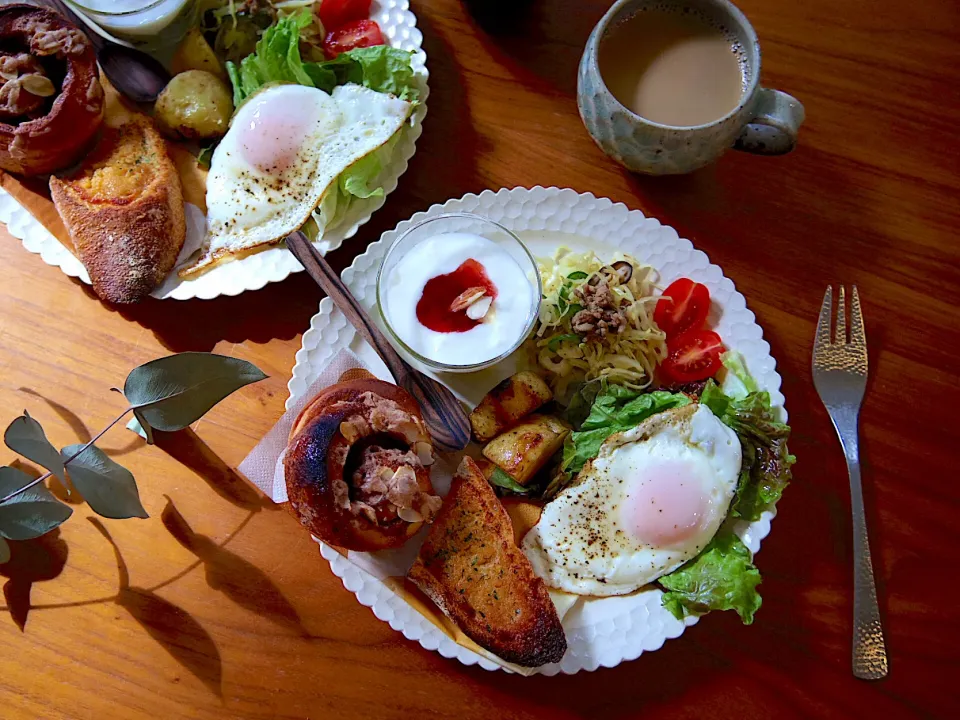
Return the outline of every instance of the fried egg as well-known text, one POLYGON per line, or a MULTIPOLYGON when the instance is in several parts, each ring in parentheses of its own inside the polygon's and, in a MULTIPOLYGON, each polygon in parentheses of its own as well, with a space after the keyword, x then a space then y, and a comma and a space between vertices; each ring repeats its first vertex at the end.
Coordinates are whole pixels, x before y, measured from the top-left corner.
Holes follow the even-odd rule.
POLYGON ((735 432, 720 421, 705 405, 692 404, 656 414, 636 427, 606 439, 596 458, 586 464, 575 481, 544 507, 540 520, 525 536, 522 547, 537 574, 551 587, 580 595, 605 596, 627 594, 676 569, 697 554, 708 544, 725 518, 737 486, 741 463, 741 447, 735 432))
POLYGON ((226 258, 282 239, 303 225, 342 172, 353 163, 382 146, 403 126, 413 107, 411 103, 352 83, 336 87, 331 94, 312 87, 296 85, 271 86, 255 94, 236 111, 229 129, 214 152, 207 180, 206 195, 208 231, 200 259, 180 274, 187 276, 204 270, 226 258))

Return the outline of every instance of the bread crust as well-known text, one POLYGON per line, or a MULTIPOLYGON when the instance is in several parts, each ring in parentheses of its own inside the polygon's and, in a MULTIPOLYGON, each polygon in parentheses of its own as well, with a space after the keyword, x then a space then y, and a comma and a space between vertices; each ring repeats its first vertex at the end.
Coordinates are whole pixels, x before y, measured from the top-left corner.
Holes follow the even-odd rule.
MULTIPOLYGON (((391 401, 414 417, 422 420, 419 406, 410 394, 395 385, 373 378, 359 378, 335 384, 322 391, 303 409, 292 427, 284 462, 285 479, 291 511, 312 534, 325 542, 348 550, 371 551, 400 547, 422 527, 423 522, 408 522, 398 518, 376 524, 362 514, 356 514, 337 501, 336 483, 345 482, 350 486, 350 480, 344 477, 344 464, 354 444, 342 434, 341 423, 359 410, 359 398, 366 393, 391 401)), ((431 496, 434 492, 427 467, 415 467, 418 490, 431 496)), ((378 433, 390 437, 394 443, 409 446, 408 438, 396 433, 378 433)), ((414 441, 430 443, 429 436, 423 430, 414 441)))
POLYGON ((508 662, 533 667, 560 661, 566 649, 564 631, 545 585, 535 574, 527 558, 516 544, 510 518, 472 458, 465 457, 459 467, 448 495, 413 566, 406 576, 423 592, 471 639, 508 662))
POLYGON ((397 403, 402 409, 418 418, 422 418, 420 407, 414 398, 406 391, 398 386, 379 379, 367 373, 367 376, 347 379, 349 374, 345 373, 339 382, 326 388, 317 394, 301 411, 294 423, 289 436, 290 441, 314 418, 327 412, 327 408, 334 403, 355 399, 365 392, 372 392, 383 398, 397 403))
POLYGON ((68 166, 77 161, 91 147, 103 118, 104 96, 99 80, 96 57, 91 44, 83 33, 59 14, 47 9, 25 4, 13 4, 0 7, 0 44, 22 49, 38 59, 62 63, 65 73, 58 93, 47 115, 15 125, 0 122, 0 168, 11 172, 29 175, 44 175, 68 166))
POLYGON ((79 258, 89 272, 96 294, 104 300, 114 303, 132 303, 143 299, 162 283, 174 266, 185 239, 186 229, 182 189, 176 168, 167 151, 165 143, 149 118, 140 114, 131 114, 115 127, 108 127, 95 151, 75 173, 63 178, 51 177, 49 185, 52 199, 70 235, 79 258), (124 167, 130 163, 129 155, 132 148, 144 147, 150 162, 135 163, 146 176, 133 194, 112 194, 109 187, 97 191, 88 186, 93 172, 106 166, 124 167))

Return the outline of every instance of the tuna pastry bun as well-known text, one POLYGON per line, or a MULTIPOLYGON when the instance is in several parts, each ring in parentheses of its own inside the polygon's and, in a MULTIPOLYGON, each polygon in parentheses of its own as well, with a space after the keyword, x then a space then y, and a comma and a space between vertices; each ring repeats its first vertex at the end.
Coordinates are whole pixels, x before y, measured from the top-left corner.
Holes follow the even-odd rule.
POLYGON ((429 470, 434 458, 432 445, 416 401, 405 390, 371 376, 342 381, 323 390, 305 407, 292 428, 284 460, 285 477, 291 509, 305 529, 324 542, 347 550, 372 551, 400 547, 438 513, 441 503, 431 484, 429 470))

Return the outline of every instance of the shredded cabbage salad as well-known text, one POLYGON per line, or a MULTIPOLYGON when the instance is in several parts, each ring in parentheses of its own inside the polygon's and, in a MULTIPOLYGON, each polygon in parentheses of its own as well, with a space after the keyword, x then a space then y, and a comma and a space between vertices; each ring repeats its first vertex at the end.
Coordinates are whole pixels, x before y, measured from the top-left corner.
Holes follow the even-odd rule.
POLYGON ((300 54, 306 59, 320 61, 324 59, 322 45, 326 32, 315 10, 322 4, 317 0, 198 0, 197 13, 200 19, 200 29, 222 61, 239 61, 254 51, 255 44, 265 31, 279 20, 305 10, 310 11, 311 21, 300 29, 300 54))
POLYGON ((563 397, 572 383, 602 379, 638 390, 648 387, 652 382, 656 366, 666 355, 665 335, 654 322, 652 314, 658 298, 654 294, 656 271, 628 255, 617 252, 609 263, 602 262, 594 252, 576 253, 562 246, 552 258, 541 258, 537 260, 543 288, 543 297, 534 341, 538 366, 545 370, 556 395, 563 397), (603 278, 618 301, 627 324, 616 332, 607 332, 604 337, 575 330, 573 320, 583 308, 581 287, 596 281, 596 277, 603 278), (625 262, 632 266, 632 273, 626 283, 613 266, 625 262))

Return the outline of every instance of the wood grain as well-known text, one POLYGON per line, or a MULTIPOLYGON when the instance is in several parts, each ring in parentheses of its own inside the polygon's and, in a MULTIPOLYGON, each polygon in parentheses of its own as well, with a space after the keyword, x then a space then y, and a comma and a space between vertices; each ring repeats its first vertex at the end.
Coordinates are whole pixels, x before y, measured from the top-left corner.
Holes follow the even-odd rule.
POLYGON ((0 714, 5 718, 299 718, 850 717, 957 717, 960 623, 955 608, 960 486, 955 482, 960 370, 960 207, 960 84, 960 5, 950 0, 740 1, 764 44, 764 83, 798 96, 808 111, 797 151, 779 159, 731 153, 709 169, 681 178, 642 178, 627 174, 601 154, 581 126, 575 103, 575 71, 582 44, 608 4, 603 0, 548 0, 497 4, 483 28, 458 0, 414 0, 431 72, 430 109, 416 155, 399 187, 363 231, 329 258, 339 270, 381 232, 433 203, 490 187, 556 185, 606 196, 672 224, 726 270, 755 312, 782 373, 799 464, 759 558, 764 604, 752 627, 727 614, 713 614, 660 650, 613 669, 559 678, 519 678, 462 666, 401 637, 345 591, 292 517, 264 502, 234 471, 238 463, 281 414, 295 351, 322 294, 305 274, 235 298, 111 308, 5 235, 0 238, 0 394, 9 419, 27 407, 60 446, 84 440, 120 412, 120 397, 110 391, 133 366, 173 350, 214 350, 253 361, 272 376, 230 398, 192 428, 151 447, 121 428, 106 436, 102 446, 136 474, 150 519, 92 524, 83 505, 55 536, 15 546, 12 564, 0 566, 8 614, 0 615, 0 714), (818 308, 826 284, 857 283, 863 299, 872 364, 861 429, 864 491, 892 673, 880 683, 858 682, 849 671, 852 607, 850 507, 842 453, 810 380, 810 355, 818 308))
POLYGON ((287 237, 287 246, 304 267, 307 273, 330 298, 348 321, 379 355, 392 375, 395 383, 409 392, 420 406, 426 428, 439 450, 450 452, 463 450, 470 441, 471 430, 467 414, 462 404, 446 386, 412 367, 397 351, 369 315, 357 301, 336 272, 302 232, 298 231, 287 237))

